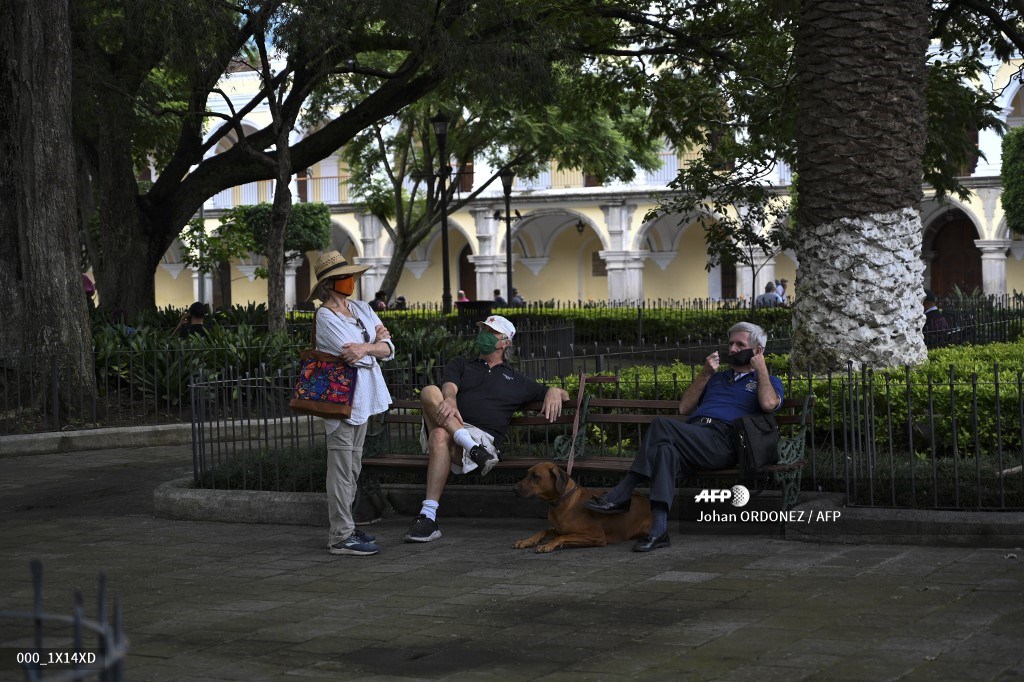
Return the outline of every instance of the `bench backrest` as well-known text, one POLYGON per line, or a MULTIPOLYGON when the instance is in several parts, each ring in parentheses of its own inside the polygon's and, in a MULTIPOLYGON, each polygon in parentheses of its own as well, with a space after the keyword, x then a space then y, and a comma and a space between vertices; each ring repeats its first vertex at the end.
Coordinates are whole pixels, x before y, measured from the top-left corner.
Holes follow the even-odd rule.
MULTIPOLYGON (((588 408, 587 421, 593 423, 645 424, 660 416, 686 420, 686 416, 678 414, 679 400, 654 400, 590 397, 588 408)), ((796 425, 805 424, 810 427, 813 423, 813 396, 784 398, 782 407, 775 415, 779 425, 796 425)), ((387 420, 399 423, 418 423, 421 418, 420 414, 421 404, 418 400, 393 400, 387 420)), ((541 425, 549 423, 545 417, 539 413, 543 403, 531 403, 523 406, 527 414, 514 417, 511 424, 528 425, 541 425)), ((562 403, 562 413, 554 423, 559 424, 572 423, 575 401, 567 400, 562 403)))
MULTIPOLYGON (((649 423, 658 416, 682 420, 686 420, 690 417, 678 413, 679 400, 655 400, 604 398, 590 398, 587 419, 588 423, 599 423, 644 424, 649 423)), ((808 401, 805 409, 805 397, 785 398, 781 407, 775 414, 776 420, 781 425, 811 425, 813 416, 813 395, 808 401)))

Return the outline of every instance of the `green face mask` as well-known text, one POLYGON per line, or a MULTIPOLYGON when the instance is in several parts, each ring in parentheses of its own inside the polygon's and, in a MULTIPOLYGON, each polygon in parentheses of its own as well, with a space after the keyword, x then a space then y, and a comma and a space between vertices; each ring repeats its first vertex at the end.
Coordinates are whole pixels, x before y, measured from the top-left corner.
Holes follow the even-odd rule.
POLYGON ((496 352, 498 340, 493 333, 486 331, 480 331, 475 340, 475 348, 480 354, 487 355, 496 352))

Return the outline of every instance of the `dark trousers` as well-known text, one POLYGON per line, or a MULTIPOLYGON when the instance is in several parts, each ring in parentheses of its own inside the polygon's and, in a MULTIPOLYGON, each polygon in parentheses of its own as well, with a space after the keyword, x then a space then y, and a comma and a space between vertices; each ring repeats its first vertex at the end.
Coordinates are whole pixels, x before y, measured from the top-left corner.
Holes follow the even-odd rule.
POLYGON ((726 468, 737 463, 731 440, 731 427, 722 421, 706 425, 687 423, 660 417, 653 420, 644 438, 640 452, 629 470, 650 479, 650 501, 666 503, 670 508, 674 498, 677 479, 698 470, 726 468))

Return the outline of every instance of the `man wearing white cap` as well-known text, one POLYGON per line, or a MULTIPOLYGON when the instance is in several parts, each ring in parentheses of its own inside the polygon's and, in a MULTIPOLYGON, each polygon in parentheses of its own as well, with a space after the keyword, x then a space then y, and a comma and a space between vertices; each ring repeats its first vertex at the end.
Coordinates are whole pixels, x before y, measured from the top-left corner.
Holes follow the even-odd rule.
POLYGON ((477 325, 480 329, 475 341, 476 358, 455 358, 444 367, 441 386, 425 386, 421 393, 425 432, 424 449, 428 456, 426 496, 419 515, 404 538, 411 542, 429 542, 442 537, 436 520, 440 498, 450 472, 461 475, 478 469, 485 476, 498 461, 498 451, 513 414, 527 403, 543 401, 542 413, 552 422, 560 413, 563 400, 569 400, 568 392, 556 387, 547 387, 527 377, 505 363, 505 354, 516 332, 514 325, 505 317, 493 315, 477 325))

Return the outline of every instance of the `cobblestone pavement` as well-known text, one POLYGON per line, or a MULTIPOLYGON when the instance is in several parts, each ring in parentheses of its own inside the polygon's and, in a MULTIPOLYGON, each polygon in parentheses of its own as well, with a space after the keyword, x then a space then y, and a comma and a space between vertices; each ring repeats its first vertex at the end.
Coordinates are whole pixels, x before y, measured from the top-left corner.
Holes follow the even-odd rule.
MULTIPOLYGON (((627 678, 745 680, 1001 680, 1024 676, 1024 572, 1018 550, 805 544, 764 537, 674 536, 672 547, 646 555, 631 552, 629 544, 540 555, 510 548, 514 541, 539 529, 543 521, 528 519, 442 519, 443 539, 426 545, 400 542, 411 519, 392 516, 368 528, 386 548, 374 557, 331 557, 324 548, 326 528, 167 521, 152 516, 152 490, 158 483, 190 472, 189 449, 177 447, 0 458, 0 610, 31 608, 30 559, 43 560, 45 608, 70 614, 72 590, 84 592, 87 615, 95 615, 96 574, 105 570, 109 586, 121 594, 130 646, 127 680, 234 680, 404 678, 464 678, 607 680, 627 678)), ((0 623, 0 648, 27 634, 27 623, 0 623)), ((19 673, 3 661, 0 679, 19 679, 19 673)))

